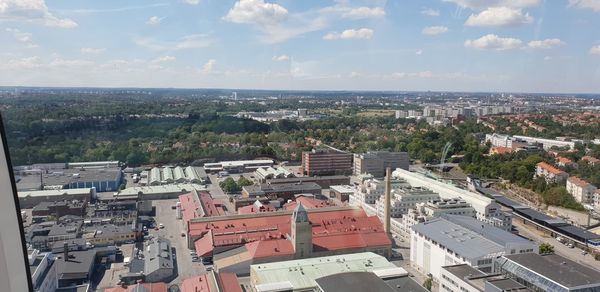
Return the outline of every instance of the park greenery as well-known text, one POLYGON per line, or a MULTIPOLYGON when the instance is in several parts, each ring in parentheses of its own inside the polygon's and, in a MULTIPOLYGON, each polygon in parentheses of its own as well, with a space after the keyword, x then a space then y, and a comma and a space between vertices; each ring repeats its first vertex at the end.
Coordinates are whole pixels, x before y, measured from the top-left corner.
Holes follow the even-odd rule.
POLYGON ((548 243, 541 243, 539 246, 539 254, 543 254, 542 255, 546 254, 550 254, 554 253, 554 246, 548 243))
POLYGON ((237 183, 232 177, 228 177, 219 183, 219 185, 224 192, 229 193, 239 193, 242 189, 243 188, 241 187, 248 186, 255 184, 251 181, 242 176, 238 179, 237 183))
MULTIPOLYGON (((542 161, 553 162, 553 158, 546 155, 521 152, 499 155, 488 155, 491 146, 480 142, 484 135, 493 131, 472 118, 454 127, 432 127, 423 120, 395 119, 393 115, 381 114, 364 114, 391 108, 378 103, 339 105, 337 99, 319 98, 305 102, 300 99, 274 99, 267 102, 255 101, 224 101, 218 98, 182 98, 173 93, 167 92, 161 97, 116 94, 95 96, 63 95, 34 95, 15 98, 0 97, 0 109, 7 132, 12 163, 18 165, 55 162, 81 161, 118 160, 129 166, 156 165, 175 163, 198 165, 210 161, 259 158, 266 157, 282 161, 299 161, 302 152, 313 149, 316 144, 324 144, 355 153, 378 150, 407 151, 414 162, 439 164, 445 144, 451 143, 447 161, 457 162, 466 173, 485 178, 500 178, 538 193, 545 203, 575 209, 582 208, 566 191, 563 185, 547 184, 544 180, 532 178, 536 163, 542 161), (241 111, 291 110, 305 107, 311 111, 326 115, 328 118, 302 121, 288 120, 266 123, 234 116, 241 111)), ((565 128, 548 118, 542 118, 535 121, 548 129, 543 133, 527 133, 531 135, 550 137, 559 133, 568 133, 579 138, 600 136, 600 128, 577 125, 565 128)), ((563 169, 594 184, 600 186, 600 165, 594 166, 581 162, 578 167, 563 169)), ((578 146, 574 152, 563 154, 577 162, 585 155, 600 157, 600 145, 578 146)), ((248 182, 227 178, 222 183, 227 192, 239 192, 248 182)), ((498 128, 517 128, 500 119, 498 128)))

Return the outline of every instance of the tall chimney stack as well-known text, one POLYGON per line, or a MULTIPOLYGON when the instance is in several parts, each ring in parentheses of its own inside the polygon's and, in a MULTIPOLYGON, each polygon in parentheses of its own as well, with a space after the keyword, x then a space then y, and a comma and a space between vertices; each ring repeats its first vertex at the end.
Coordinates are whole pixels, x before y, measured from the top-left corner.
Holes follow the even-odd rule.
POLYGON ((68 242, 64 242, 64 253, 63 255, 64 259, 62 260, 67 261, 68 261, 69 253, 69 246, 68 242))
POLYGON ((390 217, 391 217, 390 211, 391 205, 391 168, 387 166, 386 170, 385 185, 384 209, 384 228, 385 232, 389 235, 391 234, 391 221, 390 217))

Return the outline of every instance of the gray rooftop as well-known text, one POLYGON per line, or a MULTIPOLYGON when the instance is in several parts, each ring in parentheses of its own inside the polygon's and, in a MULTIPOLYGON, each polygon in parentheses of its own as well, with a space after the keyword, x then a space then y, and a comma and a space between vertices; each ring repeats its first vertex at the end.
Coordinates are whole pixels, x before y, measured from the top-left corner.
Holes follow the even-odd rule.
POLYGON ((69 251, 69 257, 66 261, 63 254, 58 255, 61 256, 54 261, 57 266, 57 274, 59 275, 59 279, 80 278, 85 278, 89 277, 88 273, 94 263, 96 252, 95 250, 88 250, 84 251, 69 251))
POLYGON ((500 245, 505 246, 510 243, 511 244, 516 244, 518 243, 523 244, 532 243, 531 241, 491 225, 479 221, 474 218, 467 216, 453 215, 445 214, 441 216, 441 217, 455 224, 459 225, 488 239, 500 245))
POLYGON ((425 292, 427 290, 412 279, 406 276, 383 280, 371 272, 347 272, 327 276, 316 279, 315 280, 320 288, 325 292, 343 291, 348 292, 362 292, 367 291, 390 292, 425 292))
POLYGON ((335 274, 316 279, 315 280, 320 288, 325 292, 341 291, 350 292, 377 291, 382 292, 396 292, 393 288, 388 285, 381 279, 372 272, 348 272, 346 273, 335 274))
POLYGON ((243 187, 249 194, 254 195, 258 194, 261 195, 266 193, 275 192, 301 192, 308 191, 321 190, 321 187, 317 183, 313 182, 301 182, 297 183, 293 183, 271 184, 266 184, 247 186, 243 187))
MULTIPOLYGON (((116 179, 121 170, 117 167, 113 168, 98 168, 76 169, 61 169, 49 171, 42 174, 42 178, 43 184, 47 186, 60 185, 65 185, 74 182, 84 182, 107 181, 112 181, 116 179)), ((33 186, 39 186, 40 182, 40 174, 33 174, 31 175, 27 175, 21 176, 17 184, 18 189, 29 189, 33 186)))
POLYGON ((446 266, 442 268, 446 270, 455 276, 460 279, 464 279, 468 277, 481 277, 487 275, 481 271, 466 264, 458 264, 460 265, 446 266))
POLYGON ((508 259, 508 263, 512 262, 529 270, 534 273, 549 279, 563 286, 571 288, 585 285, 587 286, 600 287, 600 272, 582 265, 563 257, 554 254, 546 255, 540 255, 532 253, 508 255, 503 257, 508 259))
POLYGON ((528 289, 523 285, 519 283, 512 279, 498 279, 494 280, 490 280, 488 281, 489 285, 493 286, 497 288, 501 291, 528 291, 528 289))
POLYGON ((145 270, 145 274, 147 275, 159 269, 167 268, 171 270, 174 266, 171 250, 171 245, 170 241, 164 238, 155 238, 146 245, 144 249, 145 270))
POLYGON ((482 257, 491 254, 504 252, 504 246, 503 246, 485 237, 459 225, 451 222, 443 218, 437 218, 426 222, 417 224, 412 227, 417 233, 422 234, 460 255, 468 259, 473 259, 482 257))

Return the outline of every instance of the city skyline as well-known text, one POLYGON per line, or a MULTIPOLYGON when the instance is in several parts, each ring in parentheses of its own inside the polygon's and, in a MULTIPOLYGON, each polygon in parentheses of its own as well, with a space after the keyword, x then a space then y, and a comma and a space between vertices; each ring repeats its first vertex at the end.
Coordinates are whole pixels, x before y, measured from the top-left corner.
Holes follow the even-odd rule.
POLYGON ((600 0, 547 1, 537 0, 443 0, 411 2, 405 1, 277 1, 252 0, 230 1, 191 0, 171 1, 88 1, 0 0, 0 42, 0 59, 5 65, 0 70, 1 86, 147 87, 276 89, 281 90, 337 90, 448 91, 594 93, 600 92, 600 33, 592 28, 600 26, 600 0))

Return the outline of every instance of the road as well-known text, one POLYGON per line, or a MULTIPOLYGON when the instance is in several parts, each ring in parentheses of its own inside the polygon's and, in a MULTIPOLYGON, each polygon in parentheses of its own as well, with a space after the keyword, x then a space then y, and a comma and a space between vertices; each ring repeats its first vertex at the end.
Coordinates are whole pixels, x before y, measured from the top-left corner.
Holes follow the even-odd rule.
POLYGON ((524 225, 518 220, 513 220, 513 226, 516 227, 520 235, 527 238, 531 239, 538 243, 548 243, 554 246, 555 253, 586 266, 593 268, 600 271, 600 261, 594 260, 593 256, 589 254, 585 255, 582 254, 582 250, 578 248, 571 248, 561 243, 557 240, 536 230, 532 227, 528 225, 524 225))
POLYGON ((161 223, 164 224, 164 228, 157 230, 150 230, 150 234, 161 236, 170 240, 173 247, 175 247, 178 275, 170 284, 180 284, 183 279, 206 273, 205 267, 200 262, 192 262, 189 249, 187 248, 186 237, 182 237, 181 234, 184 230, 183 224, 181 220, 176 219, 176 215, 175 210, 171 208, 179 200, 175 199, 169 200, 157 200, 153 201, 156 211, 155 222, 156 220, 157 225, 161 223))

